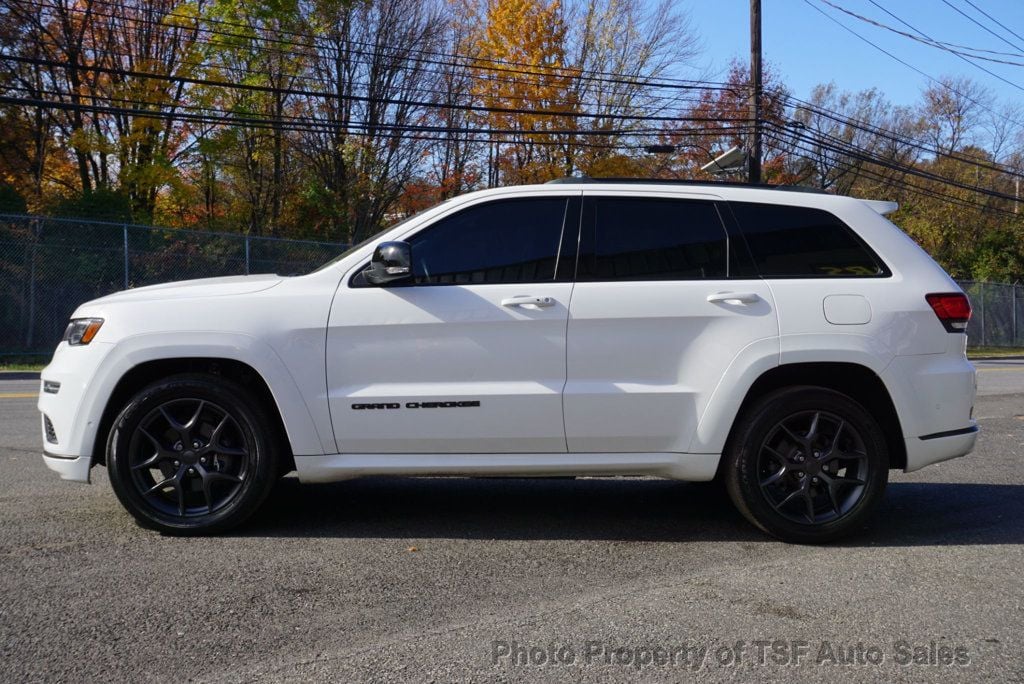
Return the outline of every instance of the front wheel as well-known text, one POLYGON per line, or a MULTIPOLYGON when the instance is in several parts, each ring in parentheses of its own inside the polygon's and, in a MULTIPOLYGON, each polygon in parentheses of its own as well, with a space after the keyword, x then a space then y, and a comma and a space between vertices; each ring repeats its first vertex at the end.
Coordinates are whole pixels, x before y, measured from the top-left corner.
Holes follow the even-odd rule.
POLYGON ((842 394, 822 388, 794 387, 774 392, 756 402, 741 418, 742 422, 724 454, 726 486, 733 501, 742 514, 764 531, 786 541, 801 543, 820 543, 840 538, 863 526, 880 499, 887 484, 889 460, 885 438, 876 421, 861 405, 842 394))
POLYGON ((219 532, 242 523, 265 499, 276 480, 275 436, 269 426, 274 424, 259 403, 251 400, 245 388, 218 376, 191 374, 170 377, 147 386, 131 399, 114 422, 108 441, 107 463, 111 485, 122 504, 143 526, 171 534, 190 535, 219 532))

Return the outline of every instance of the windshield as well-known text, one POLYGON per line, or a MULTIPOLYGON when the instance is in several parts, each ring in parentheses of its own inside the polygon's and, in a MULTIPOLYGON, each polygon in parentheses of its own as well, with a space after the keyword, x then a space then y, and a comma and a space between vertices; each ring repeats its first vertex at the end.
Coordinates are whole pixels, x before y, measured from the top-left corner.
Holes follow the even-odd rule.
POLYGON ((318 268, 313 271, 314 273, 326 269, 360 249, 378 239, 382 234, 399 227, 417 218, 439 206, 450 201, 451 197, 439 203, 425 209, 419 211, 375 233, 357 244, 350 247, 318 268))

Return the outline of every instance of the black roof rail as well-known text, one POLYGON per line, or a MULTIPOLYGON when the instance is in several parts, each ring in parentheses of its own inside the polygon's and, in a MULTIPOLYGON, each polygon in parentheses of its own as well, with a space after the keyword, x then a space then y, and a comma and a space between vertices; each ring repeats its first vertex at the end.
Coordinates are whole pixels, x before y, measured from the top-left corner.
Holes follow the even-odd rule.
POLYGON ((593 184, 606 183, 629 184, 655 184, 736 187, 758 189, 767 189, 818 194, 830 194, 823 190, 806 186, 789 185, 757 184, 735 181, 724 181, 712 180, 706 181, 686 179, 641 178, 631 177, 607 177, 569 176, 548 181, 544 184, 593 184))

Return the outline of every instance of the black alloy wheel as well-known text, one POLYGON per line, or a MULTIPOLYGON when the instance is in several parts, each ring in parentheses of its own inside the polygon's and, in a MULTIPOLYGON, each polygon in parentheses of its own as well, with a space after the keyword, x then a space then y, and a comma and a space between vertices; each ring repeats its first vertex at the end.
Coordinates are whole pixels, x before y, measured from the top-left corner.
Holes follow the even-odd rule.
POLYGON ((762 494, 774 510, 793 522, 815 524, 838 519, 855 507, 866 491, 868 459, 863 439, 855 427, 835 414, 824 411, 804 411, 786 417, 771 428, 761 445, 758 462, 758 476, 762 494))
POLYGON ((238 524, 254 512, 268 494, 276 478, 277 438, 264 408, 240 386, 222 377, 194 374, 171 377, 148 386, 132 398, 116 420, 108 442, 108 466, 112 486, 122 503, 142 525, 173 534, 200 534, 221 531, 238 524))
POLYGON ((208 515, 228 504, 241 490, 249 471, 250 449, 236 419, 225 409, 204 399, 186 398, 168 401, 150 411, 135 429, 130 441, 128 456, 133 484, 152 506, 166 513, 186 517, 208 515))
POLYGON ((758 400, 739 417, 723 456, 723 474, 730 496, 742 514, 763 530, 788 542, 813 543, 832 541, 862 528, 883 494, 888 479, 889 457, 885 437, 875 418, 861 404, 838 392, 823 388, 802 386, 780 389, 758 400))

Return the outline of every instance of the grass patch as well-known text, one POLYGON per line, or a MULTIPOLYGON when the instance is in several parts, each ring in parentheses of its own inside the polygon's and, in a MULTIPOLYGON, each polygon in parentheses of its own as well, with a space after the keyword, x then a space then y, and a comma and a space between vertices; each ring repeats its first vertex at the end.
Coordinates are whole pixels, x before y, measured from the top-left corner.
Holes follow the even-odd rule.
POLYGON ((17 371, 28 372, 39 371, 49 363, 51 354, 27 354, 9 353, 7 354, 0 354, 0 371, 17 371))
POLYGON ((5 371, 21 371, 25 372, 40 371, 47 364, 39 363, 8 363, 0 362, 0 372, 5 371))
POLYGON ((968 358, 989 357, 1005 357, 1024 356, 1024 348, 1018 347, 972 347, 967 350, 968 358))

